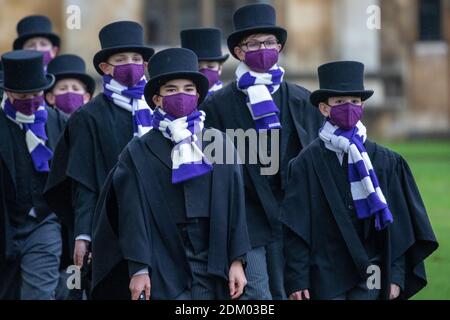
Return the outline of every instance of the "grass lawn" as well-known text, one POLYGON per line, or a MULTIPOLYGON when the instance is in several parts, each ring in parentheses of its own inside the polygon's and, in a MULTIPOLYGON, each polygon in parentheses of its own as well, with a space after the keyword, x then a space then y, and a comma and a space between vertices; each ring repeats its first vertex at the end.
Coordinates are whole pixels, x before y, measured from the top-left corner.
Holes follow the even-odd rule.
POLYGON ((434 142, 418 142, 384 143, 384 145, 401 154, 408 162, 415 177, 420 191, 425 203, 435 233, 440 246, 436 252, 426 260, 426 267, 428 279, 428 286, 416 295, 413 299, 446 299, 450 300, 450 142, 434 142))

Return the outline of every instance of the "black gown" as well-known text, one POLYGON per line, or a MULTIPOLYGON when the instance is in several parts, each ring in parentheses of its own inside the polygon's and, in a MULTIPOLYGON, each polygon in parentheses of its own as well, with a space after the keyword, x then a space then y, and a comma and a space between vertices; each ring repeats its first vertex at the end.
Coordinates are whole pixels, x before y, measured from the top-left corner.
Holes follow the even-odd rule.
MULTIPOLYGON (((210 193, 209 224, 208 273, 219 280, 226 289, 230 263, 250 251, 250 245, 245 218, 242 173, 241 167, 235 164, 229 165, 215 164, 212 172, 211 183, 208 192, 190 193, 191 200, 195 197, 194 201, 188 201, 186 185, 183 193, 176 195, 171 184, 172 163, 171 158, 172 143, 158 131, 153 130, 141 138, 134 138, 121 154, 118 164, 110 173, 100 197, 94 220, 93 255, 93 288, 92 295, 94 299, 130 299, 129 283, 130 279, 129 261, 146 266, 150 269, 151 287, 151 299, 173 299, 190 287, 192 280, 190 269, 178 229, 171 211, 172 203, 198 203, 200 207, 206 201, 205 197, 210 193)), ((203 177, 198 177, 183 183, 186 184, 203 177)), ((222 138, 223 134, 215 130, 222 138)))
MULTIPOLYGON (((309 103, 309 91, 299 86, 284 81, 272 97, 280 112, 280 119, 282 126, 280 132, 279 157, 279 170, 276 175, 266 176, 260 174, 263 166, 259 160, 257 164, 251 164, 248 158, 248 151, 258 147, 246 145, 247 155, 244 167, 244 177, 246 200, 246 208, 247 220, 252 247, 264 246, 273 241, 281 234, 279 219, 279 207, 284 196, 287 167, 290 160, 298 155, 302 148, 306 146, 318 136, 318 131, 323 121, 323 117, 318 110, 309 103)), ((241 129, 246 130, 255 128, 253 120, 246 104, 246 95, 237 89, 236 82, 232 82, 222 89, 209 96, 200 107, 207 113, 205 125, 218 129, 224 132, 228 129, 241 129)), ((273 154, 275 150, 269 150, 273 154)))
POLYGON ((290 163, 288 187, 282 209, 282 221, 285 227, 285 248, 287 257, 285 286, 288 295, 301 289, 309 288, 312 299, 331 299, 351 289, 372 275, 367 269, 373 256, 379 256, 381 275, 381 299, 388 299, 390 283, 401 283, 401 290, 400 300, 410 298, 427 284, 424 264, 424 259, 436 250, 438 246, 423 203, 414 179, 406 161, 399 155, 370 141, 366 141, 365 146, 395 222, 382 231, 375 231, 374 219, 357 220, 352 204, 348 180, 345 174, 340 175, 336 154, 325 148, 324 143, 318 138, 290 163), (402 270, 398 270, 398 260, 402 270))
MULTIPOLYGON (((0 271, 7 261, 10 260, 7 254, 10 250, 12 243, 11 216, 13 214, 7 204, 10 197, 15 198, 16 174, 17 165, 15 157, 14 147, 12 143, 14 139, 12 136, 12 129, 17 131, 16 124, 6 117, 5 113, 0 110, 0 134, 2 142, 0 144, 0 271)), ((46 127, 46 131, 48 138, 46 145, 49 149, 54 150, 58 140, 63 130, 67 119, 60 112, 47 107, 48 117, 46 127)), ((40 204, 32 203, 43 208, 38 211, 38 220, 42 219, 51 212, 48 208, 42 196, 44 186, 47 173, 39 173, 37 179, 42 180, 43 179, 42 183, 34 184, 32 191, 37 194, 41 194, 38 200, 35 195, 33 201, 41 202, 40 204), (37 191, 36 188, 42 188, 37 191)), ((0 283, 0 299, 2 296, 2 283, 0 283)))
POLYGON ((109 172, 117 162, 118 156, 125 146, 133 137, 132 120, 131 113, 115 105, 102 94, 100 94, 72 115, 69 120, 62 136, 57 145, 54 155, 53 166, 48 179, 44 195, 48 203, 75 237, 81 234, 92 235, 92 219, 99 194, 109 172), (84 191, 79 197, 76 204, 74 196, 80 190, 84 191), (76 210, 83 210, 83 217, 77 216, 76 210), (75 217, 81 222, 75 225, 75 217))

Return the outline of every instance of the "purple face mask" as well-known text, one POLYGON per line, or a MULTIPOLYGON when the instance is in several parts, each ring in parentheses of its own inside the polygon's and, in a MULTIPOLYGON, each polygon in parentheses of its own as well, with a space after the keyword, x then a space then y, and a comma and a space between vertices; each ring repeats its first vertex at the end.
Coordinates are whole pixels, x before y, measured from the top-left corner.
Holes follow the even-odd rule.
POLYGON ((43 95, 28 99, 14 99, 14 101, 12 104, 17 111, 25 115, 30 116, 34 114, 40 106, 44 105, 44 97, 43 95))
POLYGON ((44 66, 47 66, 53 59, 52 54, 51 56, 51 51, 43 51, 42 53, 44 54, 43 58, 43 62, 44 66))
POLYGON ((182 93, 172 94, 174 95, 163 96, 163 110, 173 116, 177 118, 183 117, 188 115, 192 113, 196 109, 198 105, 198 96, 189 94, 182 93))
POLYGON ((245 52, 245 57, 244 61, 250 69, 256 72, 262 73, 266 72, 273 66, 278 62, 279 53, 277 49, 260 49, 258 50, 245 52))
POLYGON ((330 115, 330 119, 333 124, 344 130, 348 130, 354 127, 358 122, 361 118, 363 113, 363 109, 361 105, 357 105, 352 103, 342 103, 344 104, 336 105, 331 107, 330 115))
POLYGON ((207 68, 203 68, 198 71, 200 72, 207 77, 209 84, 209 88, 210 88, 219 81, 219 72, 218 70, 214 70, 207 68))
POLYGON ((129 88, 135 86, 139 81, 144 76, 145 68, 144 64, 126 64, 122 65, 114 65, 113 78, 121 84, 129 88))
POLYGON ((72 93, 73 92, 68 92, 68 93, 57 95, 55 97, 55 106, 63 112, 70 115, 84 104, 84 98, 82 94, 72 93))

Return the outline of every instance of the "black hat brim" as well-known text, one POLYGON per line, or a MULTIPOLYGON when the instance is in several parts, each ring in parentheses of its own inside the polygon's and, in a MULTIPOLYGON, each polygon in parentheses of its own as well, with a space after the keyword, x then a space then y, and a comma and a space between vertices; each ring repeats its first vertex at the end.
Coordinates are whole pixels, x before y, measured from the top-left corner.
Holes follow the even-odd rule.
POLYGON ((90 76, 84 73, 77 73, 74 72, 70 73, 62 73, 54 74, 55 78, 55 82, 52 87, 51 87, 45 91, 50 91, 59 80, 68 79, 70 78, 79 80, 85 84, 88 92, 89 94, 90 92, 91 96, 94 94, 96 85, 95 80, 90 76))
POLYGON ((198 61, 216 61, 222 63, 226 61, 229 58, 229 54, 226 54, 222 56, 210 57, 198 57, 198 61))
POLYGON ((0 89, 2 89, 5 91, 9 91, 17 93, 30 93, 35 92, 44 91, 53 86, 55 82, 55 76, 51 74, 46 74, 45 76, 47 80, 47 84, 44 86, 34 88, 24 89, 9 88, 5 86, 4 87, 4 82, 0 83, 0 89))
POLYGON ((18 50, 22 49, 25 42, 31 38, 40 37, 48 38, 51 42, 53 46, 60 47, 60 37, 57 35, 53 33, 44 33, 40 32, 42 33, 32 33, 24 34, 16 39, 15 40, 13 44, 13 48, 14 50, 18 50))
POLYGON ((238 59, 234 52, 234 48, 239 45, 242 39, 253 34, 263 33, 267 34, 271 34, 275 35, 281 45, 283 49, 287 39, 287 31, 283 28, 275 26, 262 26, 260 27, 254 27, 240 30, 233 33, 228 36, 227 42, 228 48, 231 54, 237 59, 238 59))
POLYGON ((310 101, 314 106, 318 107, 319 103, 321 102, 325 102, 328 98, 338 96, 354 96, 359 97, 364 101, 368 99, 373 95, 374 91, 372 90, 354 90, 344 91, 324 89, 320 89, 311 93, 310 97, 310 101))
POLYGON ((152 48, 147 46, 115 46, 117 47, 112 47, 101 50, 95 54, 93 60, 94 66, 96 70, 99 74, 103 76, 104 74, 99 66, 100 63, 105 62, 112 55, 123 52, 134 52, 138 53, 142 55, 145 62, 147 62, 154 53, 156 51, 152 48))
POLYGON ((190 72, 186 71, 184 72, 173 72, 159 75, 149 80, 144 89, 144 94, 147 104, 153 108, 155 106, 152 99, 154 95, 158 93, 159 88, 166 83, 171 80, 178 79, 187 79, 191 80, 195 83, 197 91, 199 95, 198 105, 200 105, 208 94, 209 84, 208 80, 202 73, 198 72, 190 72))

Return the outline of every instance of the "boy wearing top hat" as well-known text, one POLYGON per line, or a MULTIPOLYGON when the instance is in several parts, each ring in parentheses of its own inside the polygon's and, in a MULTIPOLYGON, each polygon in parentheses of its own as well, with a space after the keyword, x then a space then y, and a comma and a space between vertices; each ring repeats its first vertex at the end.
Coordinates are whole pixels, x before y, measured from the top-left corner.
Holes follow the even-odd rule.
MULTIPOLYGON (((267 140, 268 154, 279 154, 280 166, 276 174, 261 176, 262 163, 258 160, 258 165, 251 164, 246 158, 244 172, 247 220, 253 249, 248 256, 248 269, 254 269, 256 278, 248 277, 248 284, 244 298, 255 299, 286 299, 283 284, 283 269, 284 259, 282 249, 282 229, 279 220, 279 207, 284 194, 287 164, 293 158, 316 137, 323 118, 320 114, 309 102, 309 91, 299 86, 283 81, 284 70, 278 63, 278 57, 285 44, 287 36, 286 30, 276 25, 276 13, 272 6, 264 4, 253 4, 238 9, 233 17, 235 31, 229 36, 227 41, 230 52, 239 62, 236 71, 236 80, 205 100, 201 108, 207 112, 206 124, 222 131, 229 129, 257 130, 258 144, 267 140), (277 146, 275 150, 269 150, 272 143, 277 146), (271 142, 272 136, 275 142, 271 142)), ((246 150, 252 150, 253 146, 248 144, 246 150)))
POLYGON ((36 51, 17 50, 3 55, 2 60, 4 67, 4 80, 0 86, 5 93, 0 112, 0 134, 2 140, 0 150, 0 299, 54 299, 59 277, 59 266, 61 251, 61 239, 59 222, 55 214, 51 211, 43 197, 43 193, 55 145, 64 125, 64 119, 55 110, 45 107, 43 92, 54 84, 54 75, 44 75, 43 54, 36 51))
POLYGON ((299 154, 290 164, 287 190, 282 209, 282 219, 284 226, 286 258, 286 292, 292 300, 311 299, 363 300, 410 298, 427 284, 423 260, 438 247, 423 203, 408 164, 401 156, 367 139, 366 129, 361 120, 364 109, 364 102, 373 94, 373 90, 365 90, 363 82, 364 64, 353 61, 341 61, 324 64, 318 68, 320 89, 310 95, 311 102, 327 119, 320 131, 319 137, 299 154))
POLYGON ((63 137, 59 142, 55 152, 55 163, 47 183, 45 195, 50 205, 68 227, 74 230, 74 264, 81 267, 85 256, 89 250, 92 232, 92 218, 100 190, 108 173, 115 165, 119 154, 133 136, 141 136, 151 129, 152 111, 144 100, 143 92, 146 81, 144 73, 147 62, 154 50, 144 44, 143 29, 138 23, 130 21, 119 21, 107 25, 100 30, 99 37, 102 49, 93 57, 94 65, 99 74, 103 76, 103 91, 70 117, 63 137))
POLYGON ((199 71, 207 77, 209 84, 209 89, 208 94, 214 93, 215 91, 219 90, 223 87, 223 83, 219 80, 222 73, 223 65, 228 58, 229 54, 222 55, 221 44, 222 34, 220 29, 214 28, 194 28, 192 29, 188 29, 182 30, 180 34, 182 47, 192 50, 198 57, 199 61, 199 71))
POLYGON ((208 93, 208 79, 198 71, 197 56, 190 50, 182 48, 172 48, 157 53, 150 59, 149 66, 150 79, 145 89, 145 97, 148 103, 155 106, 153 123, 154 129, 142 138, 132 140, 120 155, 118 163, 107 179, 97 208, 93 248, 93 295, 97 298, 107 299, 116 298, 136 300, 143 292, 146 299, 198 299, 205 300, 238 298, 243 292, 246 282, 243 266, 246 252, 250 249, 245 217, 242 176, 240 166, 235 162, 231 164, 214 164, 203 152, 202 137, 209 133, 222 138, 223 146, 235 154, 233 145, 217 130, 204 128, 205 113, 196 109, 208 93))
POLYGON ((69 116, 82 106, 92 99, 95 89, 95 80, 86 73, 86 69, 84 61, 81 57, 70 54, 65 54, 57 57, 49 63, 47 71, 55 76, 55 83, 50 89, 46 91, 45 96, 47 103, 51 106, 55 107, 67 116, 69 116))
POLYGON ((17 31, 18 35, 13 44, 13 50, 34 50, 42 52, 44 55, 44 68, 46 68, 50 61, 55 58, 59 51, 60 45, 60 37, 52 31, 52 23, 47 16, 33 15, 32 16, 28 16, 19 21, 17 25, 17 31))

